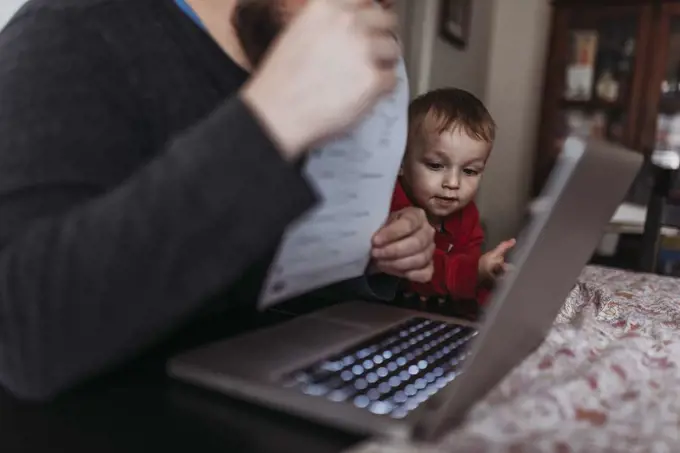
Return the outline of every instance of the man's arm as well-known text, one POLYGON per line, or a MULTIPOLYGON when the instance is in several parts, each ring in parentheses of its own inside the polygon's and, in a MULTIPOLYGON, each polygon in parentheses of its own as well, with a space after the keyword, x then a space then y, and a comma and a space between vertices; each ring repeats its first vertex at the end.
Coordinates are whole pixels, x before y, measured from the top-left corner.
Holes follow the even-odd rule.
POLYGON ((203 299, 235 281, 253 261, 275 246, 286 225, 313 203, 314 196, 299 173, 281 157, 247 107, 237 98, 228 100, 203 121, 170 143, 159 157, 135 171, 145 157, 139 134, 143 127, 119 90, 126 83, 107 62, 104 48, 80 43, 98 38, 77 32, 77 24, 63 23, 53 14, 32 15, 27 26, 17 21, 0 36, 0 302, 0 383, 19 397, 43 400, 155 340, 199 307, 203 299))

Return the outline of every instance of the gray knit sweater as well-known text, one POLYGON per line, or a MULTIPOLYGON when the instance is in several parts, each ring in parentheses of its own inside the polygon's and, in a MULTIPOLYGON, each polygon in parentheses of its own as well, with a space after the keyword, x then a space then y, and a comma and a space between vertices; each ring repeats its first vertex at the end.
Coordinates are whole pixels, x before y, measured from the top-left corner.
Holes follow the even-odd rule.
POLYGON ((224 306, 254 303, 271 256, 286 226, 314 203, 314 195, 295 167, 283 161, 256 119, 235 94, 248 76, 197 26, 177 8, 173 0, 32 0, 14 17, 0 35, 0 384, 22 398, 44 399, 124 359, 168 332, 205 306, 208 298, 224 306))

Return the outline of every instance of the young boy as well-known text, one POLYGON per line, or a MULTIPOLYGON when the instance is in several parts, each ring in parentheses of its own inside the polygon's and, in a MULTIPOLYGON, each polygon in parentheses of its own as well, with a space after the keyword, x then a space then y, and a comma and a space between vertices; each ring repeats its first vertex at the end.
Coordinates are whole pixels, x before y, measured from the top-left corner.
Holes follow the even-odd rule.
POLYGON ((435 230, 434 275, 429 283, 409 283, 407 291, 416 293, 423 298, 448 296, 453 299, 477 299, 482 304, 486 294, 483 288, 506 270, 505 255, 515 244, 514 240, 505 241, 493 250, 482 255, 481 248, 484 237, 474 200, 495 136, 495 122, 480 100, 465 90, 447 88, 429 92, 412 101, 409 110, 409 127, 407 147, 391 206, 393 212, 412 205, 423 208, 435 230))

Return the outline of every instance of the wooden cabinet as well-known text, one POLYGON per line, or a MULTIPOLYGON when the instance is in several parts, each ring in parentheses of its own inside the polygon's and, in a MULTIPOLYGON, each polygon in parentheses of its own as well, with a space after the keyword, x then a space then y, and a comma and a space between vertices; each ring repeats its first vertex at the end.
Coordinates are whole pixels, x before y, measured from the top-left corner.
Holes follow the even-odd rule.
POLYGON ((539 131, 537 141, 533 187, 535 195, 541 189, 553 165, 565 136, 571 133, 584 136, 600 136, 647 154, 656 149, 680 149, 680 1, 660 0, 554 0, 553 5, 553 16, 539 131))

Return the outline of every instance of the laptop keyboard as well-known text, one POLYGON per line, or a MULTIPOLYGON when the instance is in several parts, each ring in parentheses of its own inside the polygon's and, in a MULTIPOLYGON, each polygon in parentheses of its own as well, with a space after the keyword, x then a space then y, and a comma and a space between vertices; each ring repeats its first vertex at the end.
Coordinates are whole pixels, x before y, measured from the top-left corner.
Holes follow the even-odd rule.
POLYGON ((465 346, 478 333, 473 328, 424 318, 412 318, 407 321, 334 356, 288 374, 283 379, 284 385, 298 390, 309 395, 326 398, 332 401, 349 403, 378 415, 385 415, 395 418, 403 418, 454 379, 460 371, 459 366, 467 355, 465 346))

